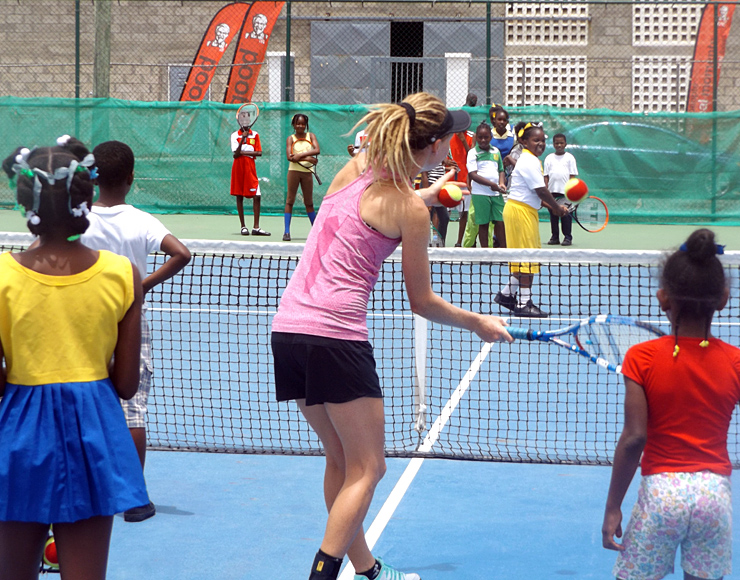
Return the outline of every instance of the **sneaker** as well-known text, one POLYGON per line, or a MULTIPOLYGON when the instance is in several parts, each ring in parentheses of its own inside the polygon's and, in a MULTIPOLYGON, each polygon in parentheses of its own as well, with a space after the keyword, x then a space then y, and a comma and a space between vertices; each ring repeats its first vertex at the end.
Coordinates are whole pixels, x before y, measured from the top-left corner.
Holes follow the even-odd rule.
POLYGON ((572 244, 572 237, 565 237, 561 245, 564 246, 571 246, 572 244))
POLYGON ((550 238, 550 239, 547 243, 547 245, 560 245, 560 242, 558 238, 554 236, 550 238))
MULTIPOLYGON (((412 573, 403 573, 393 568, 381 559, 377 558, 378 563, 381 565, 380 573, 375 580, 421 580, 421 578, 418 574, 412 573)), ((354 575, 355 580, 367 580, 367 577, 359 574, 354 575)))
POLYGON ((260 228, 253 228, 251 232, 251 235, 258 236, 269 236, 272 234, 260 228))
POLYGON ((131 509, 124 512, 124 520, 127 522, 140 522, 153 517, 156 513, 155 505, 151 502, 147 505, 131 509))
POLYGON ((241 235, 246 236, 250 235, 249 234, 249 229, 246 227, 242 227, 241 230, 241 235))
POLYGON ((513 309, 514 315, 520 317, 543 318, 547 318, 549 315, 533 304, 532 300, 528 300, 524 307, 517 307, 513 309))
POLYGON ((505 308, 511 310, 515 310, 517 305, 516 295, 504 295, 499 291, 494 298, 494 302, 505 308))
POLYGON ((287 242, 291 241, 291 235, 288 233, 284 233, 282 239, 282 241, 287 241, 287 242))

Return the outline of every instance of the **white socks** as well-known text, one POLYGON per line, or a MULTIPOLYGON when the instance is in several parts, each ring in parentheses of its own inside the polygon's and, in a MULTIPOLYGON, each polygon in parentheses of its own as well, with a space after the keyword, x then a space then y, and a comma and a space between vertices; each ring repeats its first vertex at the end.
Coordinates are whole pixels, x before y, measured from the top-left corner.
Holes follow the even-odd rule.
POLYGON ((518 299, 518 307, 522 308, 522 307, 526 306, 527 302, 531 299, 532 291, 531 293, 531 288, 526 288, 522 287, 519 294, 518 299))
POLYGON ((502 289, 502 294, 506 296, 512 296, 516 294, 519 288, 519 280, 514 276, 510 276, 510 280, 508 284, 502 289))

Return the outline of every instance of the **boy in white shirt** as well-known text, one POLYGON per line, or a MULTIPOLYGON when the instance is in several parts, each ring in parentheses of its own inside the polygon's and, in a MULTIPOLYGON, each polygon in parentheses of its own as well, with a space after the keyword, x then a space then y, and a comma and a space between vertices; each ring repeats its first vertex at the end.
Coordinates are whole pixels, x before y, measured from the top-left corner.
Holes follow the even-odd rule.
MULTIPOLYGON (((544 174, 545 184, 556 200, 564 196, 565 185, 568 180, 577 176, 578 172, 575 157, 570 153, 565 151, 567 144, 565 134, 559 133, 553 137, 553 145, 555 152, 548 155, 544 162, 544 174)), ((561 218, 548 209, 550 214, 551 230, 552 235, 547 245, 559 245, 559 223, 562 219, 563 246, 572 246, 572 217, 569 213, 561 218)))
MULTIPOLYGON (((191 256, 189 251, 157 218, 126 203, 126 198, 134 179, 134 154, 129 146, 119 141, 110 141, 99 144, 93 151, 98 171, 97 183, 101 195, 94 204, 88 218, 90 225, 81 238, 82 243, 95 250, 104 249, 129 258, 140 274, 145 295, 149 290, 175 275, 189 263, 191 256), (151 252, 162 252, 168 256, 164 263, 147 276, 147 258, 151 252)), ((139 387, 135 396, 127 401, 122 401, 123 411, 143 468, 146 454, 146 429, 145 416, 153 369, 151 357, 151 336, 147 322, 144 308, 142 312, 142 333, 139 387)), ((150 504, 129 510, 124 513, 124 520, 130 522, 140 522, 156 514, 154 503, 150 504)))

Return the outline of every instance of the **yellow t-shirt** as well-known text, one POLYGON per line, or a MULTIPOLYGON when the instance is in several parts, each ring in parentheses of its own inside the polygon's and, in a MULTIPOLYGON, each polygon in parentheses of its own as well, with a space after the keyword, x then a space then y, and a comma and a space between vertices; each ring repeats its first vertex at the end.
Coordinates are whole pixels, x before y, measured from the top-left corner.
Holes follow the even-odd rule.
MULTIPOLYGON (((293 140, 292 149, 293 153, 304 153, 315 147, 310 140, 297 140, 295 136, 292 136, 293 140)), ((303 165, 297 162, 289 162, 288 171, 310 172, 310 169, 303 165)), ((306 165, 310 165, 306 159, 301 162, 306 165)))
POLYGON ((98 260, 92 267, 78 274, 67 276, 52 276, 39 273, 22 266, 8 253, 0 254, 0 336, 7 367, 7 382, 22 385, 93 381, 108 378, 108 366, 116 346, 118 325, 133 302, 134 296, 132 264, 129 259, 106 251, 100 251, 98 260))

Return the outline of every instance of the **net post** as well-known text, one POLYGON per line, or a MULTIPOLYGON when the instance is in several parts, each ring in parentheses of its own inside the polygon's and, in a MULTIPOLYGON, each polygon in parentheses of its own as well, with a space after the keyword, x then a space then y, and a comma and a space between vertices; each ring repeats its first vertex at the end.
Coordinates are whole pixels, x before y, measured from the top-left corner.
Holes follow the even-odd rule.
POLYGON ((426 430, 426 374, 428 323, 426 319, 414 313, 414 340, 415 376, 414 393, 415 405, 415 430, 420 434, 426 430))

